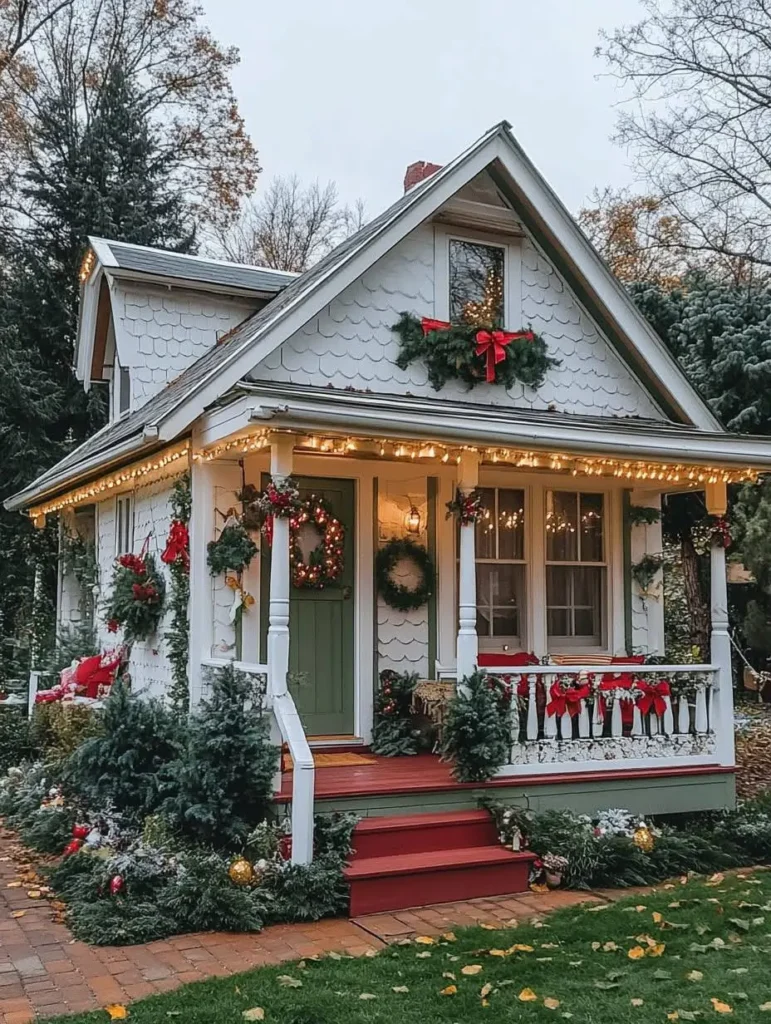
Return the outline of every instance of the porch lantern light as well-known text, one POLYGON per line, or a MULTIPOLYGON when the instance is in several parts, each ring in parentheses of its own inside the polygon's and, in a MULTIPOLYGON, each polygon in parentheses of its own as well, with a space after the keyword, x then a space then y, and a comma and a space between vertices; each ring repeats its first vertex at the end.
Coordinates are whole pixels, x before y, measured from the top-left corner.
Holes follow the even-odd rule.
POLYGON ((421 527, 421 518, 419 510, 416 505, 412 504, 404 519, 404 526, 408 533, 413 534, 419 534, 421 527))

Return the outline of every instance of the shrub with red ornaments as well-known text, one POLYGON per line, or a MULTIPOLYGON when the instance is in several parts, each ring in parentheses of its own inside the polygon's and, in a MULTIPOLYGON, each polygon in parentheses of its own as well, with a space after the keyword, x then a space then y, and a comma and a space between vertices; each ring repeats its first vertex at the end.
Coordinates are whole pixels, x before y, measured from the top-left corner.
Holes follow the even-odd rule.
POLYGON ((166 585, 163 577, 152 554, 135 555, 130 553, 119 556, 114 566, 111 584, 111 595, 105 606, 104 612, 108 630, 115 633, 122 628, 126 642, 146 640, 157 631, 164 610, 166 585))

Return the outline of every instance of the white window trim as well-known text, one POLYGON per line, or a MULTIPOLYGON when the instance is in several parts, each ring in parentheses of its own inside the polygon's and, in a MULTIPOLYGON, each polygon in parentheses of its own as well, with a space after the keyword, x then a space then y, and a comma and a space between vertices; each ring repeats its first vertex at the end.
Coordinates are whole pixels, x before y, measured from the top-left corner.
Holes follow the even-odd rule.
POLYGON ((504 250, 504 309, 505 319, 504 330, 517 331, 523 328, 522 311, 521 239, 506 238, 496 235, 458 229, 443 225, 434 225, 434 278, 435 284, 434 317, 440 320, 450 321, 449 280, 449 242, 453 240, 498 247, 504 250))

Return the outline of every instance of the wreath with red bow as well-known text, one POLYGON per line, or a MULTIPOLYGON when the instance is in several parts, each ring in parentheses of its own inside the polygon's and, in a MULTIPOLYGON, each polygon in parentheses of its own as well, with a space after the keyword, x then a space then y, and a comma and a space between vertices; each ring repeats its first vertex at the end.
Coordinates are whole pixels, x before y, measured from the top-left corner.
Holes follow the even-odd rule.
POLYGON ((512 332, 466 324, 455 324, 427 318, 420 319, 404 311, 392 329, 400 337, 401 347, 396 363, 403 370, 415 361, 424 361, 432 387, 438 391, 451 379, 461 380, 471 388, 480 383, 495 383, 510 388, 517 382, 536 388, 541 385, 549 368, 559 365, 559 361, 549 357, 544 339, 531 330, 512 332))
POLYGON ((143 551, 139 556, 129 553, 119 556, 113 570, 111 596, 105 608, 105 615, 108 631, 115 632, 122 627, 126 642, 145 640, 157 631, 164 609, 166 587, 164 577, 158 568, 153 555, 143 551))

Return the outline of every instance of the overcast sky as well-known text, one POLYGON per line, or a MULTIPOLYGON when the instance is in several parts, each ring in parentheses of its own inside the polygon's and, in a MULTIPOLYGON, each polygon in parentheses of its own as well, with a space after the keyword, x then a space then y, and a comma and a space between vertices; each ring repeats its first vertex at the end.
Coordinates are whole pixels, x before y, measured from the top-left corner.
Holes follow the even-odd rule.
POLYGON ((626 154, 609 141, 619 94, 612 80, 600 76, 603 64, 593 55, 598 31, 639 19, 638 0, 322 0, 203 0, 208 24, 216 38, 241 49, 242 62, 234 77, 235 91, 264 169, 263 181, 275 174, 297 173, 303 179, 335 180, 345 200, 363 197, 370 218, 400 194, 405 165, 419 159, 445 163, 497 121, 508 118, 526 151, 572 211, 576 211, 596 186, 630 184, 635 180, 626 154))

